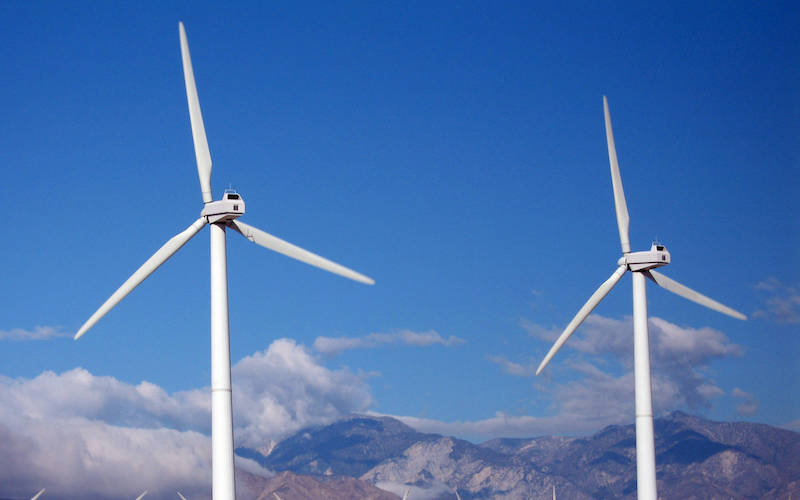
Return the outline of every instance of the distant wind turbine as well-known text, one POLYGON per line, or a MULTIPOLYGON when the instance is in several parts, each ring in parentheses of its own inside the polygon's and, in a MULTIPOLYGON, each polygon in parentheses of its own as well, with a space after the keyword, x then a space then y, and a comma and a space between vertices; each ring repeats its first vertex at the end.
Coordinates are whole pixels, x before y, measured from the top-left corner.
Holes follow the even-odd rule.
POLYGON ((183 500, 188 500, 179 492, 177 492, 177 495, 183 500))
POLYGON ((620 175, 607 99, 603 96, 607 143, 618 228, 623 255, 617 262, 618 268, 592 295, 567 326, 538 367, 536 374, 541 372, 570 336, 617 283, 627 271, 631 271, 633 280, 634 358, 637 476, 637 494, 639 500, 657 500, 656 486, 655 459, 649 352, 648 318, 646 300, 645 277, 667 290, 699 304, 738 319, 745 320, 746 316, 687 287, 654 270, 670 263, 670 254, 663 245, 653 244, 649 251, 631 252, 629 240, 629 217, 620 175))
POLYGON ((134 273, 84 324, 75 335, 75 339, 80 337, 205 226, 210 224, 211 298, 211 334, 212 452, 212 500, 235 500, 233 432, 231 392, 226 249, 226 228, 230 228, 256 244, 311 265, 362 283, 374 284, 372 279, 237 220, 245 211, 244 201, 238 193, 226 191, 221 200, 213 201, 211 190, 211 170, 212 164, 199 103, 184 24, 179 23, 179 30, 183 68, 195 153, 204 207, 199 218, 186 229, 169 240, 134 273))
POLYGON ((148 490, 146 490, 140 494, 136 499, 137 500, 142 500, 143 496, 144 498, 148 492, 148 490))
POLYGON ((30 499, 32 500, 36 500, 41 497, 46 490, 47 489, 43 488, 30 499))

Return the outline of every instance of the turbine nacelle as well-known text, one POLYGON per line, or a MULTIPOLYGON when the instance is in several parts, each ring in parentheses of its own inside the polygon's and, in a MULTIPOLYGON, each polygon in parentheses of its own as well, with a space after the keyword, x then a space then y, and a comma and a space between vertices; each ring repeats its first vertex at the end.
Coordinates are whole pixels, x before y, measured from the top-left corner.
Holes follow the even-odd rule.
POLYGON ((207 218, 208 223, 214 223, 233 220, 244 214, 245 210, 245 204, 240 194, 233 190, 227 189, 224 194, 221 200, 206 203, 200 215, 207 218))
POLYGON ((670 254, 663 245, 653 243, 650 250, 624 254, 618 261, 618 266, 626 265, 630 271, 643 271, 666 265, 670 263, 670 254))

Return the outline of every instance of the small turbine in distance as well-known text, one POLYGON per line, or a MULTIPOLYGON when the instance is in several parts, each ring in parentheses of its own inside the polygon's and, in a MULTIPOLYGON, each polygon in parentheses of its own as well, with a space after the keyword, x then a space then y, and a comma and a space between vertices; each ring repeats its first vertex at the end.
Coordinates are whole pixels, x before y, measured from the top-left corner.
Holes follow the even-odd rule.
POLYGON ((664 246, 654 243, 648 251, 631 252, 629 240, 629 217, 619 169, 607 99, 603 96, 606 135, 619 236, 623 255, 617 262, 618 268, 591 296, 570 322, 551 348, 537 369, 536 374, 540 373, 577 328, 610 291, 627 271, 632 271, 633 291, 634 356, 637 480, 637 495, 639 500, 657 500, 656 488, 655 459, 648 334, 645 277, 667 290, 706 307, 744 321, 746 316, 687 287, 654 270, 670 263, 670 255, 664 246))
POLYGON ((103 304, 78 330, 75 339, 80 337, 194 236, 206 225, 210 225, 211 295, 211 359, 212 435, 212 500, 235 500, 232 398, 230 360, 226 244, 226 229, 231 229, 258 245, 311 265, 362 283, 374 284, 372 279, 237 220, 245 211, 244 201, 238 193, 226 191, 221 200, 213 201, 210 184, 212 164, 198 98, 184 25, 179 22, 179 31, 184 77, 198 173, 204 206, 200 217, 186 229, 169 240, 135 272, 103 304))

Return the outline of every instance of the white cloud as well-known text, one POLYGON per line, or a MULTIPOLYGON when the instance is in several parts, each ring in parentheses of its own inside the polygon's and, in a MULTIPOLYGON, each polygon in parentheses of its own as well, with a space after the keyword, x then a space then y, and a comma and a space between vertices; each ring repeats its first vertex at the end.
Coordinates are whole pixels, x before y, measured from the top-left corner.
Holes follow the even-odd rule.
POLYGON ((0 436, 4 445, 0 450, 0 479, 5 495, 25 498, 42 487, 46 487, 50 498, 67 498, 101 496, 109 498, 133 498, 142 490, 146 488, 154 492, 181 489, 191 493, 193 497, 202 498, 210 472, 210 443, 208 437, 193 431, 182 432, 170 429, 143 429, 113 426, 106 423, 77 417, 63 418, 39 418, 23 415, 12 415, 7 407, 1 413, 0 436))
POLYGON ((409 330, 400 330, 392 333, 374 333, 361 337, 317 337, 313 344, 314 349, 323 354, 330 356, 336 355, 346 350, 365 348, 374 348, 393 344, 408 345, 421 347, 435 345, 452 346, 464 343, 463 339, 453 336, 446 338, 442 337, 438 332, 431 330, 424 332, 417 332, 409 330))
POLYGON ((777 291, 783 288, 782 284, 777 278, 773 277, 769 277, 753 286, 755 290, 764 291, 777 291))
POLYGON ((408 416, 390 415, 421 432, 442 434, 448 436, 454 436, 477 441, 498 437, 513 437, 528 438, 542 435, 559 434, 567 432, 588 432, 598 430, 596 426, 584 427, 573 422, 567 422, 561 416, 550 417, 518 416, 497 412, 493 417, 475 421, 458 421, 452 422, 408 416))
POLYGON ((241 360, 232 368, 237 435, 237 444, 253 447, 265 445, 272 439, 278 439, 305 426, 327 423, 341 416, 354 412, 364 412, 372 402, 371 392, 365 379, 368 375, 356 374, 347 369, 330 370, 321 365, 309 352, 307 348, 289 339, 280 339, 272 343, 268 350, 256 353, 241 360))
MULTIPOLYGON (((542 433, 555 432, 580 433, 593 431, 605 425, 629 422, 634 411, 633 353, 633 327, 631 318, 615 319, 591 314, 582 326, 569 340, 544 373, 544 378, 551 378, 554 372, 571 376, 571 381, 559 383, 552 380, 543 383, 534 377, 540 358, 521 363, 498 356, 489 356, 489 360, 495 363, 508 375, 534 378, 536 389, 550 395, 555 419, 503 416, 460 427, 490 437, 483 432, 496 430, 509 433, 504 435, 528 435, 532 432, 542 433)), ((708 408, 713 400, 725 394, 710 375, 709 364, 714 360, 742 355, 742 348, 731 342, 723 333, 708 327, 698 328, 677 325, 656 317, 650 317, 649 324, 653 404, 656 413, 681 408, 708 408)), ((533 337, 543 341, 542 356, 560 334, 560 329, 538 325, 524 320, 521 325, 533 337)), ((753 407, 745 402, 739 407, 746 412, 753 407)))
POLYGON ((776 278, 771 277, 755 285, 755 289, 768 295, 762 298, 763 306, 753 313, 753 317, 763 318, 781 323, 795 324, 800 323, 800 284, 794 285, 787 285, 783 283, 776 278))
POLYGON ((32 379, 18 379, 0 378, 1 394, 4 406, 18 409, 22 414, 39 419, 50 418, 67 419, 76 417, 99 421, 116 426, 142 428, 166 427, 178 430, 192 430, 209 433, 210 399, 199 391, 180 392, 170 395, 159 387, 146 381, 136 385, 127 384, 109 376, 96 376, 81 368, 76 368, 60 374, 48 371, 32 379))
POLYGON ((525 365, 511 361, 501 356, 490 355, 486 358, 501 367, 504 372, 510 375, 519 376, 529 376, 535 374, 536 367, 531 364, 527 364, 525 365))
MULTIPOLYGON (((618 375, 607 373, 593 364, 578 360, 569 360, 565 367, 579 377, 563 383, 535 379, 534 388, 544 398, 552 401, 553 415, 547 416, 513 415, 500 412, 489 418, 473 421, 459 421, 451 422, 407 416, 393 416, 419 431, 455 436, 475 441, 481 441, 497 437, 512 437, 527 438, 545 435, 583 435, 594 432, 609 425, 630 424, 634 418, 634 381, 633 372, 628 370, 618 375)), ((660 374, 654 374, 651 382, 654 411, 658 415, 687 405, 687 399, 680 382, 660 374)), ((723 391, 714 384, 702 384, 694 390, 708 400, 724 395, 723 391)))
POLYGON ((19 328, 8 330, 0 330, 0 340, 14 340, 18 341, 37 340, 46 340, 51 338, 66 337, 70 336, 70 334, 63 331, 58 327, 46 326, 36 326, 31 330, 27 330, 19 328))
MULTIPOLYGON (((207 388, 169 394, 157 385, 147 382, 132 385, 107 376, 97 376, 80 367, 60 374, 45 372, 32 379, 0 377, 0 481, 5 496, 27 497, 46 486, 48 498, 134 498, 145 488, 150 489, 147 499, 174 498, 176 488, 194 500, 210 498, 210 396, 207 388)), ((273 439, 278 439, 305 426, 326 423, 349 413, 365 411, 372 402, 369 388, 363 377, 346 369, 330 370, 319 364, 306 348, 287 338, 272 343, 267 350, 246 357, 232 367, 234 390, 235 438, 237 445, 258 447, 273 439)), ((237 462, 245 471, 269 474, 254 462, 237 458, 237 462)))
POLYGON ((800 432, 800 419, 796 419, 798 420, 791 421, 785 424, 781 425, 783 428, 795 431, 796 432, 800 432))
POLYGON ((744 391, 737 387, 730 393, 735 398, 742 401, 736 407, 738 415, 745 416, 751 416, 757 413, 759 408, 759 404, 753 394, 744 391))

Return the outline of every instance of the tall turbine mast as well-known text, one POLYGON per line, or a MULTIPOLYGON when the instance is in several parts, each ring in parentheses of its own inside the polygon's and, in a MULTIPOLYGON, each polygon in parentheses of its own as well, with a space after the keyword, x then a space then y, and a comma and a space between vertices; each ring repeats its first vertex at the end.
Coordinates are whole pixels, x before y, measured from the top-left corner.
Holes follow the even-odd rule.
POLYGON ((169 240, 118 288, 84 324, 75 335, 75 339, 80 337, 204 227, 210 224, 211 350, 212 441, 212 500, 235 500, 233 432, 228 310, 226 240, 226 229, 229 228, 256 244, 305 263, 359 282, 372 285, 374 281, 370 278, 237 220, 245 211, 244 201, 238 193, 226 191, 221 200, 213 201, 211 186, 211 172, 212 164, 203 122, 184 25, 179 22, 179 31, 182 60, 189 112, 199 180, 204 204, 200 217, 187 228, 169 240))
POLYGON ((612 274, 591 296, 567 326, 546 355, 536 371, 538 375, 578 327, 619 281, 627 271, 632 271, 633 291, 634 356, 636 443, 637 475, 637 494, 639 500, 657 500, 651 381, 647 306, 645 277, 667 290, 694 302, 740 320, 745 320, 746 316, 669 278, 654 269, 670 263, 670 254, 663 245, 653 244, 649 251, 631 252, 629 240, 629 216, 620 174, 607 99, 604 95, 603 100, 606 135, 617 222, 623 255, 617 262, 617 268, 612 274))

